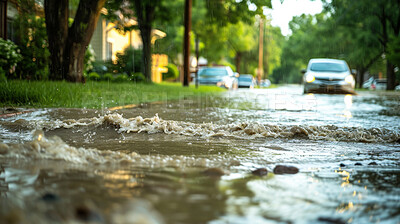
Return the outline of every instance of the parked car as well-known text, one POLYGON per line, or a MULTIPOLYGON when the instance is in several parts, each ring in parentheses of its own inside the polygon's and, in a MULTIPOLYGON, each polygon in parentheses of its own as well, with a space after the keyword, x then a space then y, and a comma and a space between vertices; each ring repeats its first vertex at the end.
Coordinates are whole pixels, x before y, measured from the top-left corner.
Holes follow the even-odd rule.
POLYGON ((270 86, 271 85, 271 81, 267 79, 264 79, 263 81, 262 79, 259 86, 262 87, 266 88, 270 86))
POLYGON ((238 73, 233 72, 233 70, 228 66, 221 66, 219 67, 205 67, 200 69, 199 72, 198 77, 198 81, 200 85, 215 85, 221 87, 223 87, 229 89, 236 89, 238 86, 238 78, 237 80, 238 73))
POLYGON ((371 90, 386 90, 387 88, 387 79, 375 79, 372 83, 369 88, 371 90))
POLYGON ((369 79, 364 82, 363 81, 362 88, 366 89, 370 89, 371 86, 374 80, 375 80, 374 77, 370 77, 369 79))
POLYGON ((254 88, 256 82, 253 76, 249 74, 241 74, 238 78, 238 87, 241 88, 254 88))
POLYGON ((332 59, 318 58, 320 59, 311 59, 308 64, 307 69, 301 71, 304 73, 303 79, 304 83, 304 93, 354 93, 355 80, 347 64, 344 60, 332 59))

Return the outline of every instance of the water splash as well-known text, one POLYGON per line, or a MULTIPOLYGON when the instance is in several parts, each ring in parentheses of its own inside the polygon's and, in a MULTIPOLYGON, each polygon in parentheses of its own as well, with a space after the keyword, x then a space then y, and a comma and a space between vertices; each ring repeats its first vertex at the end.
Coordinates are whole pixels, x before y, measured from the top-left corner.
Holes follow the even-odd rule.
POLYGON ((58 120, 54 121, 32 121, 33 128, 52 130, 62 128, 77 128, 85 126, 99 126, 104 124, 113 126, 118 133, 146 133, 150 134, 159 133, 172 134, 188 136, 196 136, 205 138, 218 137, 230 137, 247 139, 262 138, 301 138, 313 140, 339 141, 352 142, 374 142, 387 143, 400 142, 400 135, 399 131, 380 128, 344 127, 340 127, 332 125, 318 126, 296 125, 263 124, 255 122, 247 123, 236 123, 223 125, 211 123, 195 123, 161 119, 157 114, 150 118, 144 118, 140 116, 129 118, 124 118, 121 114, 115 113, 102 116, 75 120, 75 119, 66 120, 62 121, 58 120))

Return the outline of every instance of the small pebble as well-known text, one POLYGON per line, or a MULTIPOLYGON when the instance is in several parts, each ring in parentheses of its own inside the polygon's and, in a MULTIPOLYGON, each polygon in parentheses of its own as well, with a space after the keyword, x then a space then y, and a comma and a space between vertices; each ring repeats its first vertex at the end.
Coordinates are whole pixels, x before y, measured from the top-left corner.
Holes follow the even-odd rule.
POLYGON ((253 170, 252 173, 254 175, 260 176, 264 176, 268 174, 268 170, 265 168, 258 168, 260 169, 253 170))
POLYGON ((362 163, 357 162, 356 164, 355 162, 355 166, 362 166, 362 163))
POLYGON ((345 167, 346 165, 342 163, 340 163, 340 167, 345 167))
POLYGON ((295 174, 299 172, 299 169, 297 167, 291 166, 277 165, 274 169, 274 171, 273 169, 274 174, 295 174))
POLYGON ((42 200, 46 202, 54 202, 59 200, 59 197, 56 195, 52 193, 48 193, 44 194, 41 198, 41 200, 42 200))
POLYGON ((372 162, 367 165, 379 165, 375 162, 372 162))
POLYGON ((0 144, 0 154, 7 154, 9 150, 9 146, 7 144, 1 143, 0 144))
POLYGON ((102 219, 101 215, 97 213, 97 212, 85 205, 80 205, 82 206, 78 206, 75 210, 75 215, 77 219, 86 222, 102 222, 103 219, 102 219))

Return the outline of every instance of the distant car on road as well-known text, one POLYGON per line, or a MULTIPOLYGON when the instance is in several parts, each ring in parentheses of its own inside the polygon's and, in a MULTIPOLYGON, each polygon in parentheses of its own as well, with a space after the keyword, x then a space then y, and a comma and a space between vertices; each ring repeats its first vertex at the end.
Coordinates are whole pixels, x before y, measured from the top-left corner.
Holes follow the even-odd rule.
POLYGON ((363 81, 362 88, 366 89, 370 89, 371 86, 374 80, 375 80, 374 77, 370 77, 369 79, 364 82, 363 81))
POLYGON ((271 81, 267 79, 263 79, 265 80, 261 80, 260 85, 260 87, 264 87, 265 88, 270 87, 271 83, 271 81))
POLYGON ((236 89, 238 86, 238 78, 237 80, 238 73, 233 72, 233 70, 228 66, 218 66, 214 67, 204 67, 199 70, 198 79, 198 83, 201 85, 215 85, 221 87, 223 87, 229 89, 236 89))
POLYGON ((254 77, 252 75, 248 74, 241 74, 238 78, 238 87, 241 88, 254 88, 256 82, 255 81, 254 77))
POLYGON ((387 88, 387 80, 385 79, 374 79, 372 83, 369 88, 371 90, 386 90, 387 88))
POLYGON ((354 93, 355 81, 350 69, 346 62, 344 60, 332 59, 318 58, 320 59, 311 59, 308 64, 307 69, 301 71, 304 73, 303 79, 304 83, 304 93, 354 93))

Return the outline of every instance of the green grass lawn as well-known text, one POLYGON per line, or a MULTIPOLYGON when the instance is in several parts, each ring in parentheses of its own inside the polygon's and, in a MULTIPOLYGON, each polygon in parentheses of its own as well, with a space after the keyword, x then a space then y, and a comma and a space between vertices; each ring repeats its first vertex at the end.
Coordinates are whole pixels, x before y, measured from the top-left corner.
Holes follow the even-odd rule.
POLYGON ((63 107, 70 108, 107 108, 124 105, 135 104, 159 101, 165 101, 176 100, 184 98, 215 94, 226 90, 221 88, 212 86, 201 86, 197 89, 193 86, 183 88, 181 83, 176 83, 146 84, 144 83, 119 83, 97 82, 87 82, 86 84, 76 83, 48 81, 26 81, 12 80, 7 82, 0 82, 0 107, 9 106, 47 108, 63 107))

